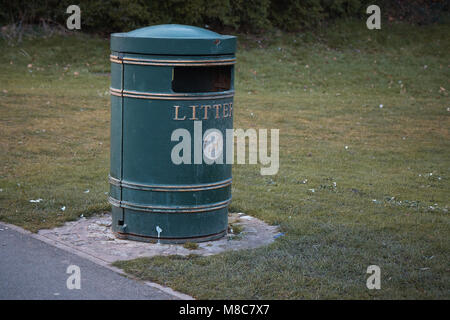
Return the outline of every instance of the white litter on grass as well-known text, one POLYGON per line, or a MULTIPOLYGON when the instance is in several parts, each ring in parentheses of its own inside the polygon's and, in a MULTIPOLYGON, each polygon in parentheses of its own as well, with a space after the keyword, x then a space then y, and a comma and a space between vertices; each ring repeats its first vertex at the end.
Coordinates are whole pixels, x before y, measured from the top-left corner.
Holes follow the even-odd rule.
POLYGON ((86 194, 90 192, 90 190, 88 189, 85 191, 83 192, 86 193, 86 194))
POLYGON ((38 198, 40 199, 33 200, 29 200, 30 203, 39 203, 44 199, 38 198))
POLYGON ((250 216, 242 216, 238 219, 248 220, 252 220, 254 218, 250 216))
POLYGON ((384 107, 383 104, 380 104, 379 107, 380 109, 384 107))
POLYGON ((345 146, 346 151, 349 147, 347 146, 345 146))
POLYGON ((315 189, 307 189, 311 192, 314 193, 315 191, 315 189))
POLYGON ((64 206, 60 208, 62 209, 60 210, 65 211, 66 207, 64 206))

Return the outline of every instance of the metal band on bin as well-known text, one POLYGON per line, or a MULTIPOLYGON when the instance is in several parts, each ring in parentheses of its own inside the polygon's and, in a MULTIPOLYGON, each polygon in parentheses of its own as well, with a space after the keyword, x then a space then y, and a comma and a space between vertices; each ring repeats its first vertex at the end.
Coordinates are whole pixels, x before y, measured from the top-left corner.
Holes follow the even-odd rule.
POLYGON ((123 239, 128 239, 132 240, 137 239, 151 239, 156 241, 157 240, 191 240, 189 239, 196 240, 202 239, 207 240, 212 240, 216 238, 216 236, 222 236, 226 234, 227 230, 224 230, 217 233, 214 233, 206 235, 187 237, 160 237, 141 235, 133 233, 125 232, 115 232, 119 237, 123 237, 123 239))
POLYGON ((113 55, 110 55, 110 61, 114 63, 122 64, 150 65, 148 66, 208 66, 227 65, 231 65, 236 63, 236 58, 232 58, 209 60, 167 60, 149 59, 145 59, 125 57, 121 57, 113 55))
POLYGON ((124 208, 132 210, 149 212, 166 213, 191 213, 204 212, 216 210, 228 207, 229 203, 231 202, 231 198, 224 201, 210 204, 206 205, 188 206, 169 206, 171 207, 163 206, 156 206, 137 204, 122 200, 122 201, 116 199, 108 196, 108 202, 115 207, 124 208))
POLYGON ((153 93, 133 91, 110 88, 110 94, 115 96, 122 97, 136 98, 145 99, 170 100, 198 100, 221 99, 234 97, 234 91, 230 90, 225 92, 216 92, 209 94, 191 94, 169 93, 153 93))
POLYGON ((232 178, 212 183, 204 184, 180 185, 155 185, 139 184, 122 180, 117 179, 113 177, 109 176, 109 183, 115 186, 139 190, 151 191, 174 192, 188 192, 208 190, 224 188, 232 184, 232 178))

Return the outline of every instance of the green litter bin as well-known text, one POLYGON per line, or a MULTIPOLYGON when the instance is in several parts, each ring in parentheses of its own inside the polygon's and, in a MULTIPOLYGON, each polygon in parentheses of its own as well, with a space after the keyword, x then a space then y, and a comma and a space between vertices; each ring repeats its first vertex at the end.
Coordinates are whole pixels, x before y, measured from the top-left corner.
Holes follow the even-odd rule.
POLYGON ((224 145, 226 130, 233 128, 234 71, 236 43, 235 36, 222 35, 202 28, 180 25, 160 25, 147 27, 124 33, 111 34, 111 113, 110 188, 109 201, 112 206, 112 230, 118 238, 152 242, 171 243, 196 242, 217 239, 227 234, 228 208, 231 199, 231 164, 226 163, 226 149, 224 145), (190 134, 192 155, 185 153, 187 149, 179 153, 186 161, 178 164, 171 156, 182 138, 173 137, 179 128, 190 134), (216 161, 221 153, 222 163, 216 161), (222 142, 216 132, 222 133, 222 142), (208 158, 215 161, 207 163, 208 158))

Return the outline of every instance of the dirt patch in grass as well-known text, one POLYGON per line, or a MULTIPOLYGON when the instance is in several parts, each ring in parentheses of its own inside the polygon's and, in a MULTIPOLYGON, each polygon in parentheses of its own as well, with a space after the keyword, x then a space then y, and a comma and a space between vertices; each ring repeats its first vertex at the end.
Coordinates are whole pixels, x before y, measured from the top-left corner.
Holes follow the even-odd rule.
POLYGON ((187 242, 183 244, 183 247, 190 250, 194 250, 198 249, 199 245, 196 243, 191 242, 187 242))

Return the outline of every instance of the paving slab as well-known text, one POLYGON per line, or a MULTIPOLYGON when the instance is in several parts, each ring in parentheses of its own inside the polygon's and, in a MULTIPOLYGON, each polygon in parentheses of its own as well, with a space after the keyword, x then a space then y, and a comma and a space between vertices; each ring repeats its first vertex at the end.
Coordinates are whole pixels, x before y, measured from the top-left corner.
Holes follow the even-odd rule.
POLYGON ((277 226, 271 226, 256 218, 242 213, 230 213, 229 218, 230 226, 239 225, 242 230, 239 234, 230 233, 222 239, 198 243, 198 248, 193 250, 185 248, 180 244, 166 244, 150 243, 119 239, 115 237, 111 230, 112 219, 110 212, 86 218, 82 218, 76 221, 66 223, 64 226, 52 229, 39 230, 38 234, 55 242, 63 244, 109 263, 120 260, 129 260, 141 257, 151 257, 159 255, 184 255, 194 254, 206 256, 212 255, 227 251, 251 249, 267 245, 273 242, 279 232, 277 226))

